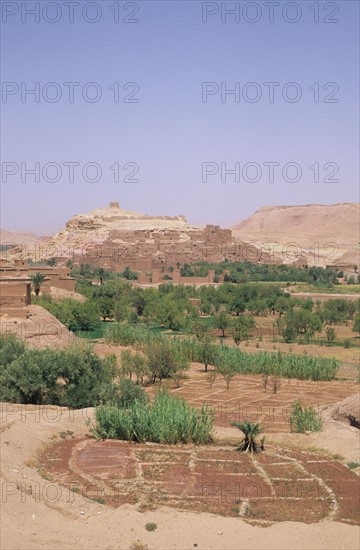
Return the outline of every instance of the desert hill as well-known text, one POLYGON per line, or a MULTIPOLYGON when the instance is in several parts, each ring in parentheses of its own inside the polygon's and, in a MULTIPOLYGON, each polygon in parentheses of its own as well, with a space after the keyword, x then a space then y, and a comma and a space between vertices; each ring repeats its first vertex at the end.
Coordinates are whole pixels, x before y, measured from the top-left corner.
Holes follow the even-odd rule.
POLYGON ((248 242, 263 244, 272 244, 275 252, 281 252, 283 247, 289 243, 297 243, 310 265, 324 265, 348 263, 359 265, 359 241, 360 205, 353 203, 339 203, 332 205, 274 206, 268 206, 260 209, 247 219, 237 224, 232 228, 234 236, 248 242))
POLYGON ((46 241, 48 237, 36 235, 32 233, 24 232, 11 231, 3 229, 0 229, 0 243, 5 245, 8 244, 13 244, 13 243, 26 245, 31 246, 35 245, 37 243, 42 243, 46 241))
MULTIPOLYGON (((240 260, 252 258, 256 261, 267 262, 268 258, 264 252, 260 258, 259 251, 252 246, 248 247, 245 243, 236 240, 229 229, 223 229, 218 226, 208 225, 203 228, 190 225, 184 216, 151 216, 122 209, 118 202, 111 202, 108 207, 96 209, 84 214, 78 214, 68 221, 63 229, 46 242, 42 256, 61 258, 63 261, 70 260, 76 263, 89 263, 117 271, 121 270, 128 266, 143 272, 173 267, 178 263, 200 261, 219 262, 226 258, 230 260, 240 260)), ((32 251, 16 250, 13 255, 22 253, 23 257, 35 259, 32 251)))

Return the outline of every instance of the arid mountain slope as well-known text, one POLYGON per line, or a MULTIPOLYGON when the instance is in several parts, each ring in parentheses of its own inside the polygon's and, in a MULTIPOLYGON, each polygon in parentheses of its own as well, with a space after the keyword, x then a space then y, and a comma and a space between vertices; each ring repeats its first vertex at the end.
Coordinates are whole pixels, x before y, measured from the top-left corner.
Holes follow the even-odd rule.
MULTIPOLYGON (((282 252, 283 247, 291 243, 296 243, 306 257, 310 265, 321 265, 339 263, 353 263, 359 266, 359 241, 360 205, 353 203, 340 203, 331 205, 277 206, 270 206, 259 209, 252 216, 236 225, 232 228, 234 236, 244 241, 262 244, 272 244, 275 252, 282 252)), ((295 246, 290 249, 295 252, 295 246)))
POLYGON ((7 230, 3 229, 0 229, 0 243, 4 245, 10 245, 14 243, 19 244, 29 245, 33 245, 37 243, 42 243, 46 241, 48 237, 41 236, 31 233, 12 231, 7 230))
MULTIPOLYGON (((190 225, 184 216, 151 216, 121 209, 118 202, 111 202, 108 207, 96 209, 86 214, 78 214, 66 223, 66 227, 46 242, 40 254, 36 251, 43 260, 52 257, 77 263, 90 263, 109 269, 120 271, 128 266, 139 271, 146 272, 173 267, 178 263, 201 261, 219 262, 226 258, 242 260, 250 257, 263 262, 268 261, 266 255, 240 241, 236 241, 230 229, 223 229, 218 226, 208 225, 203 228, 190 225)), ((27 245, 26 247, 15 249, 8 254, 16 257, 38 259, 27 245)))

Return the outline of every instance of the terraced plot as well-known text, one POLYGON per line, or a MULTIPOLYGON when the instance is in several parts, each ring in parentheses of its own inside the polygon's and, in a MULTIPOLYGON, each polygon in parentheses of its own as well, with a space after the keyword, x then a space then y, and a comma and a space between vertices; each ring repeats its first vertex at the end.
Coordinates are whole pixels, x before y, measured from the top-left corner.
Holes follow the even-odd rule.
POLYGON ((53 481, 100 502, 115 507, 126 503, 137 504, 140 511, 166 506, 243 518, 251 522, 269 523, 283 521, 294 521, 310 523, 328 519, 354 524, 360 524, 359 498, 360 479, 346 467, 337 462, 315 453, 268 447, 265 452, 255 455, 237 452, 234 448, 211 445, 207 446, 174 446, 151 444, 137 444, 113 440, 99 441, 83 437, 59 441, 45 449, 39 461, 39 465, 53 481))

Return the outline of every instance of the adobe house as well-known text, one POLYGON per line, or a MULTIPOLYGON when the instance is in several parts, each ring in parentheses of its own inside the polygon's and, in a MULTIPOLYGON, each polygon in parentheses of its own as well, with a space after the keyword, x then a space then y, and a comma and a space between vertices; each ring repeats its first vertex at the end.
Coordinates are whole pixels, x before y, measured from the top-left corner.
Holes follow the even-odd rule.
POLYGON ((0 277, 0 310, 1 314, 7 314, 11 316, 22 317, 26 318, 26 306, 31 305, 31 281, 29 277, 0 277))

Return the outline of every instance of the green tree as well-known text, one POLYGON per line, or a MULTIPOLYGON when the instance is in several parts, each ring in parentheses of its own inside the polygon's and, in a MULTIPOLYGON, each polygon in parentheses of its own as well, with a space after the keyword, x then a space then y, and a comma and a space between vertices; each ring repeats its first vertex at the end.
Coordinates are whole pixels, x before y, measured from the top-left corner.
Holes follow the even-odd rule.
POLYGON ((198 340, 202 340, 207 336, 208 332, 208 325, 198 316, 200 315, 196 315, 188 324, 188 332, 193 335, 195 335, 198 340))
POLYGON ((251 330, 256 327, 255 321, 253 317, 249 315, 242 315, 237 317, 233 324, 232 330, 233 334, 233 338, 236 345, 239 346, 240 342, 248 338, 251 330))
POLYGON ((341 298, 337 299, 332 299, 325 302, 321 314, 323 319, 327 324, 332 325, 339 325, 347 321, 351 316, 354 312, 354 308, 353 304, 349 307, 349 302, 344 299, 341 298))
POLYGON ((45 275, 39 272, 33 273, 30 277, 35 294, 37 296, 39 295, 41 288, 41 287, 45 280, 45 275))
POLYGON ((329 327, 326 328, 326 336, 328 343, 329 343, 333 342, 336 338, 336 333, 334 328, 329 326, 329 327))
POLYGON ((122 277, 128 280, 137 280, 138 278, 138 277, 137 273, 133 271, 127 265, 121 274, 122 277))
POLYGON ((105 279, 108 275, 108 273, 105 269, 101 267, 97 267, 95 270, 94 274, 97 279, 99 280, 101 286, 103 283, 105 279))
POLYGON ((0 372, 0 399, 21 403, 38 404, 50 404, 75 408, 94 406, 104 399, 106 400, 110 392, 115 371, 115 357, 108 357, 103 360, 93 353, 91 347, 78 344, 65 349, 27 349, 16 359, 0 372))
POLYGON ((225 330, 230 327, 231 323, 229 316, 224 312, 220 312, 220 313, 214 316, 214 327, 222 331, 222 337, 225 338, 225 330))
POLYGON ((147 366, 150 378, 152 383, 155 383, 157 379, 161 380, 165 378, 170 378, 175 372, 186 370, 189 366, 189 361, 184 354, 171 345, 171 342, 161 339, 147 346, 145 354, 147 362, 147 366))
POLYGON ((352 330, 353 332, 357 332, 359 335, 360 337, 360 313, 357 313, 354 318, 354 322, 352 330))
POLYGON ((286 315, 284 319, 281 319, 281 331, 285 341, 290 341, 296 337, 308 339, 322 328, 322 321, 318 315, 305 309, 291 311, 286 315))
POLYGON ((107 296, 100 296, 95 302, 97 310, 105 322, 106 318, 111 318, 113 315, 113 306, 114 304, 113 299, 107 296))
POLYGON ((208 370, 208 365, 210 364, 214 365, 216 360, 218 350, 218 346, 214 344, 210 336, 206 335, 198 344, 198 349, 199 357, 204 365, 205 371, 206 373, 208 370))

